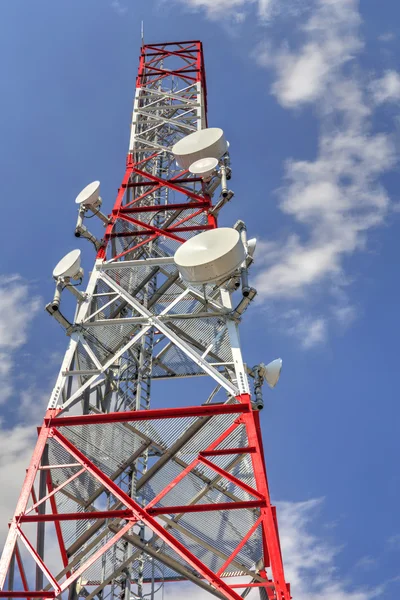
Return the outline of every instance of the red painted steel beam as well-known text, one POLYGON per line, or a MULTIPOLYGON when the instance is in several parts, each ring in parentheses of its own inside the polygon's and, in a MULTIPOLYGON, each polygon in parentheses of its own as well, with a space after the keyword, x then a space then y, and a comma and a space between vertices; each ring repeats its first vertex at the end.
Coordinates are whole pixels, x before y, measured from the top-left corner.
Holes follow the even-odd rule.
POLYGON ((120 539, 134 526, 136 519, 131 520, 125 525, 111 538, 95 552, 88 558, 83 562, 81 562, 80 566, 60 585, 61 592, 65 591, 71 584, 75 581, 95 562, 106 552, 120 539))
POLYGON ((164 47, 177 46, 178 46, 183 49, 182 47, 186 45, 202 44, 203 43, 199 40, 190 40, 186 41, 182 41, 158 43, 145 44, 143 47, 144 51, 147 48, 159 48, 163 49, 164 47))
POLYGON ((185 210, 189 209, 210 208, 211 206, 211 202, 206 200, 205 201, 197 202, 176 203, 159 205, 134 206, 126 208, 124 207, 121 208, 120 213, 131 213, 152 212, 156 212, 171 211, 179 209, 183 209, 185 210))
POLYGON ((55 427, 72 426, 90 424, 98 424, 118 422, 129 422, 149 420, 191 417, 203 417, 228 414, 245 414, 251 412, 251 406, 244 404, 217 404, 219 405, 208 404, 210 405, 173 408, 127 411, 98 414, 83 415, 64 417, 55 417, 46 415, 45 419, 49 426, 55 427))
POLYGON ((52 575, 50 571, 38 553, 24 533, 18 526, 17 531, 19 538, 23 543, 30 554, 38 566, 51 584, 55 591, 59 594, 61 590, 59 585, 52 575))
POLYGON ((15 554, 19 571, 21 579, 21 581, 25 591, 26 591, 30 588, 29 587, 24 567, 23 563, 18 544, 18 542, 16 542, 15 549, 15 554))
MULTIPOLYGON (((173 178, 165 180, 167 182, 184 184, 187 183, 201 182, 203 181, 200 177, 196 177, 186 178, 180 179, 181 173, 175 177, 179 178, 173 178)), ((134 182, 130 182, 127 184, 125 184, 121 187, 130 188, 159 185, 153 182, 139 181, 134 182)), ((136 166, 141 163, 135 163, 136 166)), ((148 208, 155 208, 152 206, 148 208)), ((159 204, 155 206, 160 206, 159 204)), ((170 205, 165 205, 168 206, 170 205)))
MULTIPOLYGON (((145 509, 136 502, 108 477, 91 461, 64 436, 58 431, 54 429, 52 432, 55 439, 76 459, 84 465, 91 474, 123 504, 131 508, 137 519, 143 521, 153 532, 179 555, 184 561, 197 571, 212 585, 216 588, 230 600, 242 600, 242 598, 235 592, 220 578, 198 558, 192 553, 167 530, 154 518, 147 513, 145 509)), ((86 570, 88 561, 74 573, 74 577, 80 570, 86 570)), ((62 590, 67 588, 68 580, 61 586, 62 590)))
MULTIPOLYGON (((125 214, 120 213, 119 218, 133 225, 145 227, 143 231, 144 235, 149 235, 155 233, 160 236, 168 237, 176 241, 183 243, 185 240, 177 236, 168 229, 161 229, 149 224, 130 217, 125 214)), ((137 230, 132 230, 131 232, 121 233, 114 233, 110 234, 110 237, 123 237, 135 235, 137 232, 137 230)))
MULTIPOLYGON (((199 464, 199 459, 198 457, 189 464, 171 481, 146 505, 146 509, 148 509, 156 504, 172 490, 179 482, 199 464)), ((238 427, 238 423, 235 422, 205 449, 211 450, 215 448, 225 439, 238 427)))
POLYGON ((192 50, 188 49, 186 50, 178 50, 170 52, 162 52, 162 49, 157 52, 152 53, 146 52, 145 56, 147 57, 152 56, 160 56, 160 54, 167 55, 167 56, 172 55, 177 56, 191 58, 190 54, 195 53, 198 51, 195 49, 192 50))
POLYGON ((83 520, 89 520, 109 518, 114 518, 125 519, 133 517, 132 510, 127 510, 104 511, 73 512, 69 513, 65 513, 34 515, 22 515, 19 519, 21 523, 26 522, 55 522, 60 521, 83 520))
MULTIPOLYGON (((45 424, 41 429, 39 435, 25 478, 22 489, 9 530, 8 534, 1 558, 0 563, 0 589, 3 588, 17 539, 18 535, 18 522, 20 515, 25 512, 38 469, 45 445, 48 437, 49 429, 45 424)), ((52 416, 56 411, 51 410, 47 413, 52 416)))
POLYGON ((139 243, 135 245, 128 248, 113 258, 117 260, 128 254, 136 249, 157 238, 157 236, 156 235, 152 235, 147 239, 143 240, 139 243))
MULTIPOLYGON (((113 212, 113 217, 110 222, 107 226, 105 232, 104 238, 105 242, 104 246, 100 248, 97 254, 96 258, 105 260, 106 256, 107 242, 109 241, 111 233, 115 223, 115 214, 118 214, 118 212, 121 207, 122 203, 125 193, 125 188, 121 186, 118 191, 117 197, 114 205, 113 212)), ((128 157, 128 162, 126 170, 123 178, 122 185, 127 184, 131 175, 132 171, 132 165, 131 158, 128 157)))
POLYGON ((211 456, 217 456, 235 454, 253 453, 257 450, 253 447, 239 447, 235 448, 230 448, 210 450, 200 451, 199 455, 204 457, 211 456))
POLYGON ((205 199, 201 196, 176 184, 175 182, 171 182, 163 179, 155 175, 140 170, 133 166, 133 172, 149 180, 171 189, 175 191, 183 194, 193 199, 201 202, 205 199))
POLYGON ((191 69, 185 68, 172 70, 168 69, 162 69, 152 66, 147 63, 146 66, 146 71, 151 71, 140 75, 140 77, 147 77, 153 73, 162 75, 166 76, 167 75, 172 75, 176 76, 177 75, 186 79, 191 79, 196 80, 192 77, 187 77, 187 73, 197 73, 199 70, 196 68, 191 69))
POLYGON ((268 486, 267 476, 264 458, 260 425, 258 412, 254 412, 250 415, 243 415, 243 419, 245 423, 249 444, 256 447, 257 452, 251 455, 252 464, 258 490, 262 493, 267 503, 266 507, 261 509, 265 560, 269 556, 273 580, 275 587, 278 600, 290 600, 290 591, 285 581, 277 524, 271 504, 268 486))
MULTIPOLYGON (((53 522, 103 519, 110 518, 126 519, 134 517, 132 510, 126 509, 125 510, 103 511, 96 511, 47 514, 21 515, 19 519, 20 523, 53 522)), ((199 512, 205 512, 219 510, 227 510, 250 509, 259 508, 265 506, 265 501, 260 500, 254 501, 233 502, 219 503, 209 503, 193 505, 185 505, 157 507, 146 508, 146 512, 151 515, 166 514, 173 514, 199 512)))
POLYGON ((244 583, 230 584, 231 589, 232 588, 238 588, 257 587, 266 587, 273 588, 274 584, 270 582, 250 582, 248 583, 244 583))
POLYGON ((33 509, 35 509, 40 505, 50 499, 59 491, 69 484, 85 472, 85 468, 81 468, 81 469, 61 484, 56 488, 49 491, 47 495, 42 498, 28 509, 25 513, 26 514, 30 513, 33 509))
MULTIPOLYGON (((154 187, 146 192, 142 194, 124 206, 125 209, 137 203, 149 195, 162 188, 163 184, 151 182, 149 180, 149 185, 153 185, 154 187)), ((167 181, 176 183, 180 181, 180 178, 184 175, 190 171, 184 170, 173 177, 167 181)), ((135 163, 132 163, 133 166, 137 168, 138 166, 155 157, 157 154, 156 152, 155 154, 147 158, 135 163)), ((144 180, 140 183, 145 183, 147 186, 147 182, 144 180)), ((128 183, 125 187, 129 187, 128 183)), ((162 178, 161 181, 165 181, 162 178)), ((121 185, 124 187, 124 184, 121 185)))
POLYGON ((55 598, 57 594, 53 591, 38 591, 30 590, 26 591, 20 590, 18 591, 0 591, 0 598, 55 598))
MULTIPOLYGON (((57 538, 59 545, 63 566, 66 567, 69 561, 65 545, 60 523, 55 521, 55 526, 57 538)), ((50 506, 53 514, 58 514, 58 511, 54 495, 55 495, 57 489, 58 488, 54 489, 50 471, 47 474, 47 486, 50 498, 50 506)), ((70 571, 68 571, 66 576, 70 576, 70 571)))
POLYGON ((244 509, 253 509, 262 507, 266 504, 264 500, 258 500, 254 501, 243 501, 219 503, 209 503, 178 506, 173 506, 153 507, 145 510, 151 515, 168 514, 173 514, 214 511, 217 510, 222 511, 244 509))
MULTIPOLYGON (((261 516, 254 524, 247 533, 232 553, 217 572, 220 577, 224 572, 226 568, 227 568, 247 542, 256 530, 261 522, 261 516)), ((265 505, 265 500, 264 503, 265 505)))
MULTIPOLYGON (((177 228, 172 228, 157 230, 156 235, 161 236, 169 237, 183 243, 185 240, 174 235, 176 233, 193 231, 208 230, 214 228, 211 224, 205 224, 204 225, 200 225, 177 228)), ((135 237, 145 235, 151 235, 152 230, 133 230, 129 232, 113 233, 109 237, 112 238, 135 237)), ((144 225, 146 223, 139 223, 144 225)), ((192 216, 188 217, 192 219, 192 216)), ((157 228, 151 228, 155 230, 157 228)))
POLYGON ((229 481, 242 489, 248 493, 260 499, 265 499, 262 493, 248 485, 225 470, 213 463, 207 459, 199 456, 199 461, 225 478, 229 481))

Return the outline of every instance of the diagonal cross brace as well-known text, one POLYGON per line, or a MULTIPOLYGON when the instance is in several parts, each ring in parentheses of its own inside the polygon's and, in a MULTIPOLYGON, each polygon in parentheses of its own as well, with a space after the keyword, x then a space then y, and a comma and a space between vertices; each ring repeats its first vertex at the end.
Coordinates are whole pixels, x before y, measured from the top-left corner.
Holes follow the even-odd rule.
POLYGON ((219 577, 200 560, 194 555, 170 533, 153 517, 143 508, 131 498, 115 483, 109 478, 62 434, 53 427, 52 435, 58 442, 62 446, 77 460, 101 483, 119 500, 126 506, 130 508, 137 519, 142 521, 182 558, 188 564, 202 575, 210 584, 223 593, 228 600, 242 600, 240 596, 233 590, 219 577))
POLYGON ((25 512, 40 463, 41 458, 46 444, 49 432, 49 427, 43 426, 40 431, 39 435, 23 485, 22 491, 18 501, 14 516, 11 523, 6 541, 0 561, 0 590, 3 589, 8 570, 14 551, 18 535, 18 525, 19 517, 25 512))
POLYGON ((125 300, 138 312, 144 316, 148 317, 149 321, 175 345, 181 350, 227 391, 233 396, 239 395, 238 390, 234 384, 225 377, 209 363, 193 350, 189 344, 183 340, 175 333, 163 322, 155 316, 106 274, 100 272, 100 276, 111 288, 120 293, 121 297, 125 300))

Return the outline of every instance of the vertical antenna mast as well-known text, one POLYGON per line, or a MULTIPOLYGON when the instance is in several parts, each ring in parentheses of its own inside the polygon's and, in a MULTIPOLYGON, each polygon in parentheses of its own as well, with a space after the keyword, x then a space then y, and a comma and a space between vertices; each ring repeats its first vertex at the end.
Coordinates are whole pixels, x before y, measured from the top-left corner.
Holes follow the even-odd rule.
POLYGON ((240 220, 233 228, 217 228, 217 214, 234 195, 228 186, 231 174, 228 146, 221 129, 207 127, 207 94, 202 43, 197 41, 144 44, 144 23, 128 153, 123 177, 111 214, 101 212, 100 182, 92 182, 77 196, 78 219, 74 235, 88 240, 96 249, 96 259, 85 292, 77 290, 84 277, 78 249, 71 252, 55 267, 56 292, 46 309, 64 328, 70 340, 43 422, 12 521, 0 564, 0 598, 49 598, 124 599, 158 598, 164 586, 186 580, 221 600, 242 600, 253 587, 259 587, 261 600, 290 600, 290 589, 284 577, 275 507, 271 506, 262 446, 259 412, 263 405, 262 386, 265 380, 273 388, 279 379, 281 360, 249 369, 243 361, 237 324, 257 292, 248 283, 248 268, 253 260, 255 240, 247 240, 245 224, 240 220), (63 315, 62 298, 70 292, 77 298, 75 318, 63 315), (102 237, 88 230, 88 216, 106 228, 102 237), (193 382, 189 399, 182 378, 193 382), (254 380, 254 395, 250 391, 248 377, 254 380), (194 384, 202 376, 204 385, 194 384))

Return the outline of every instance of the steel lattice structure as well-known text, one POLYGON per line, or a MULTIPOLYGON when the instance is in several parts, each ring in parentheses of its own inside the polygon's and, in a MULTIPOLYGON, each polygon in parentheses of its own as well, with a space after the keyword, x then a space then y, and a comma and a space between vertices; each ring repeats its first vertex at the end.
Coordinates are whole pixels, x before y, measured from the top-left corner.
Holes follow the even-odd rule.
MULTIPOLYGON (((181 243, 199 232, 217 227, 217 211, 211 195, 218 189, 178 167, 170 150, 179 139, 207 126, 207 96, 202 44, 197 41, 143 45, 136 86, 129 150, 123 179, 101 243, 94 241, 98 255, 85 292, 79 296, 73 323, 58 315, 70 338, 10 527, 0 566, 1 597, 54 598, 67 593, 69 598, 142 598, 147 587, 152 598, 158 586, 170 581, 189 581, 220 599, 239 600, 257 586, 263 599, 290 600, 290 589, 284 577, 275 508, 271 505, 263 453, 258 411, 253 408, 248 379, 249 371, 243 361, 237 327, 246 302, 234 307, 232 297, 237 282, 229 280, 219 285, 187 286, 180 278, 172 256, 181 243), (178 397, 181 378, 205 376, 213 383, 213 392, 198 406, 151 408, 151 385, 157 380, 174 379, 174 396, 178 397), (55 546, 61 564, 54 572, 55 546), (23 566, 28 557, 32 559, 33 570, 23 566)), ((83 224, 78 232, 90 238, 83 224)))

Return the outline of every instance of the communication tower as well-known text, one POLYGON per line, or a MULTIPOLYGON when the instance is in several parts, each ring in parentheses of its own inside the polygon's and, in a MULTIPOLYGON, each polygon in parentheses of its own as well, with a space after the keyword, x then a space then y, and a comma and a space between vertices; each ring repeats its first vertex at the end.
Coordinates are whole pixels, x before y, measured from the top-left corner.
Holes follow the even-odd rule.
POLYGON ((56 286, 54 298, 45 308, 65 329, 70 341, 37 439, 0 562, 0 598, 83 598, 103 600, 157 598, 167 586, 187 581, 222 600, 241 600, 255 587, 263 600, 290 600, 290 589, 284 577, 276 513, 270 501, 259 421, 264 380, 272 387, 278 382, 282 361, 248 367, 243 361, 237 328, 243 313, 257 293, 248 283, 248 269, 254 258, 255 239, 248 240, 243 221, 230 228, 217 228, 218 213, 231 198, 229 146, 221 129, 208 127, 206 79, 201 41, 142 44, 136 87, 129 148, 125 171, 111 214, 103 214, 99 182, 90 183, 77 197, 78 219, 74 235, 88 240, 96 248, 96 260, 85 291, 77 289, 84 277, 79 249, 71 251, 52 271, 56 286), (68 320, 62 305, 70 292, 77 300, 76 315, 68 320), (99 219, 106 230, 98 237, 88 227, 99 219), (194 406, 192 398, 206 390, 205 382, 211 387, 200 403, 194 406), (157 397, 163 400, 155 407, 150 401, 157 397))

